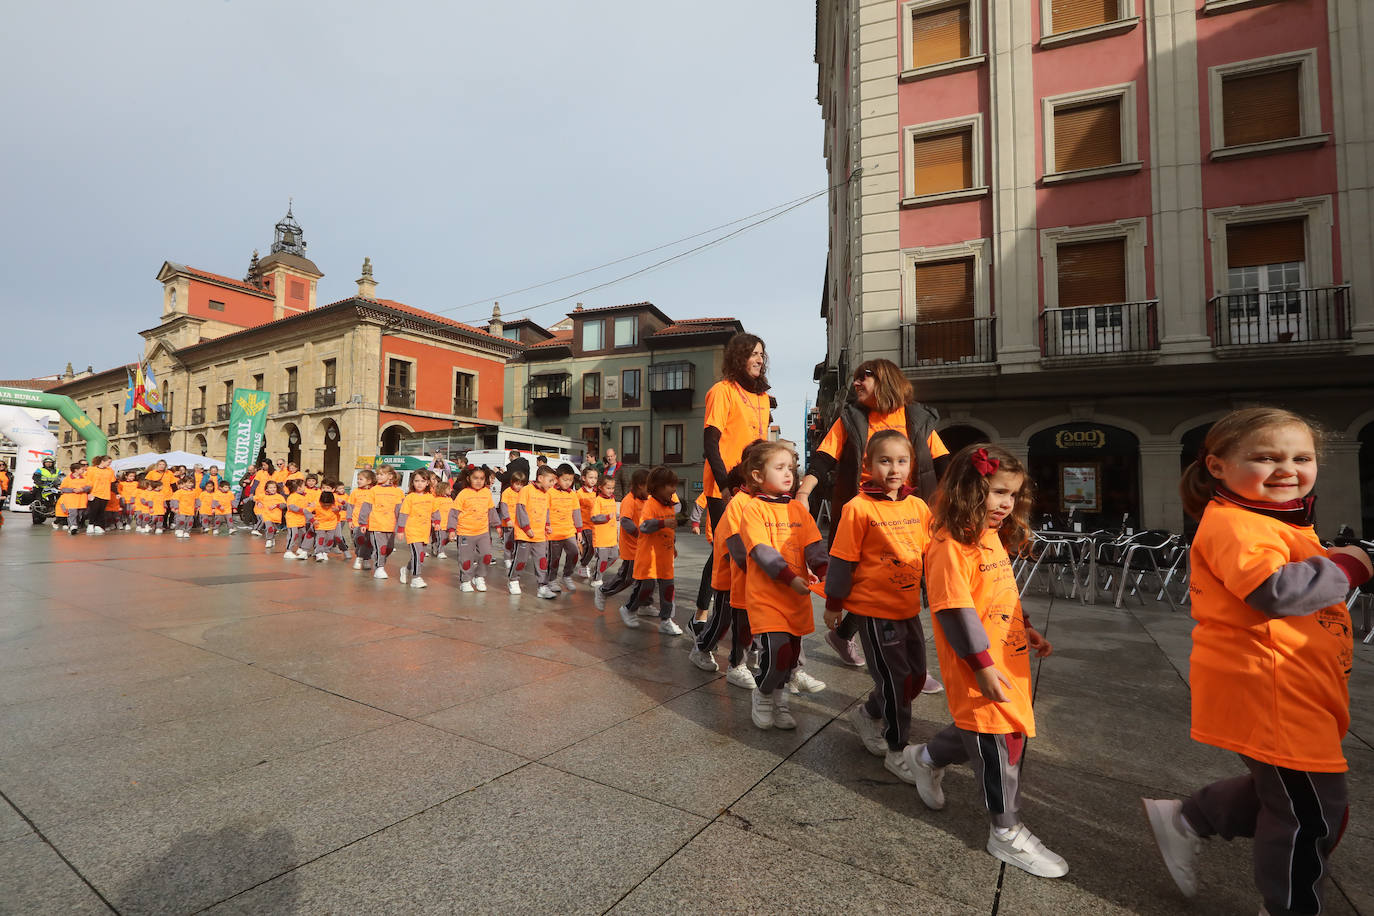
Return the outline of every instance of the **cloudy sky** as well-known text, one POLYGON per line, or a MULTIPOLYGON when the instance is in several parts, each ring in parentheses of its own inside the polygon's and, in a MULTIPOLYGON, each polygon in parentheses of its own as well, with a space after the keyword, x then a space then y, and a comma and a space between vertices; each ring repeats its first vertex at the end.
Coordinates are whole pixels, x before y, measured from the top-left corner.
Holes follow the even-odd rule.
MULTIPOLYGON (((687 5, 621 0, 569 2, 274 2, 237 0, 83 1, 10 6, 0 70, 2 246, 7 269, 0 300, 10 334, 0 362, 0 378, 52 374, 70 363, 103 369, 132 359, 161 309, 156 273, 164 259, 241 277, 254 247, 265 253, 291 196, 312 257, 323 272, 321 302, 350 296, 364 255, 373 258, 380 295, 471 322, 484 322, 496 297, 507 315, 597 285, 709 240, 714 235, 519 295, 501 295, 715 227, 825 188, 810 4, 789 0, 695 0, 687 5)), ((734 315, 768 341, 785 436, 798 437, 814 364, 824 357, 824 327, 818 313, 827 239, 824 197, 697 255, 577 298, 590 307, 649 299, 674 318, 734 315)), ((549 324, 574 304, 571 299, 527 312, 549 324)))

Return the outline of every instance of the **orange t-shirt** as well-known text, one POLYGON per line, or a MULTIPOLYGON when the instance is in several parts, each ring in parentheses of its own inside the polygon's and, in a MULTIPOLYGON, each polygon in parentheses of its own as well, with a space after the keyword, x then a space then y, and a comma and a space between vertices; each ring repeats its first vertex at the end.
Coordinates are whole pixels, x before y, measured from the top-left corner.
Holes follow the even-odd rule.
MULTIPOLYGON (((729 553, 728 540, 735 533, 739 512, 730 513, 729 509, 736 501, 741 494, 737 494, 727 506, 719 524, 713 531, 712 544, 712 569, 711 588, 718 591, 729 591, 732 587, 735 564, 729 553)), ((745 599, 741 595, 740 607, 745 599)))
POLYGON ((636 552, 639 540, 638 529, 642 507, 642 501, 632 493, 627 493, 623 498, 620 504, 619 511, 620 518, 630 520, 636 529, 633 533, 627 532, 622 528, 618 527, 618 537, 619 553, 623 559, 633 561, 636 556, 636 552))
POLYGON ((264 470, 260 470, 255 472, 252 479, 255 485, 253 489, 254 493, 260 495, 263 493, 263 488, 266 482, 273 479, 271 474, 264 470))
POLYGON ((303 492, 298 491, 287 497, 286 502, 285 518, 286 526, 290 529, 303 528, 306 523, 305 513, 308 505, 308 499, 303 492))
MULTIPOLYGON (((674 578, 674 552, 676 529, 665 526, 656 531, 640 534, 633 569, 633 577, 637 580, 670 580, 674 578)), ((677 518, 677 507, 675 503, 665 505, 652 496, 645 500, 639 514, 640 522, 656 519, 666 520, 677 518)))
POLYGON ((1290 525, 1231 504, 1213 501, 1206 507, 1191 547, 1193 639, 1190 667, 1193 739, 1278 766, 1308 772, 1345 772, 1348 768, 1341 744, 1350 722, 1348 683, 1353 661, 1352 621, 1343 602, 1304 615, 1272 618, 1246 604, 1244 599, 1284 565, 1327 555, 1312 527, 1290 525))
POLYGON ((63 495, 58 500, 69 512, 74 509, 84 509, 87 505, 90 494, 83 489, 89 485, 89 481, 84 476, 79 478, 69 474, 60 482, 59 489, 73 488, 82 491, 63 495))
POLYGON ((591 516, 595 514, 595 503, 599 497, 595 489, 587 489, 584 485, 576 490, 582 521, 582 530, 592 530, 591 516))
POLYGON ((115 473, 107 468, 92 467, 87 471, 86 479, 91 487, 89 497, 109 500, 112 496, 112 489, 115 482, 115 473))
POLYGON ((319 488, 312 489, 306 488, 299 491, 305 499, 306 507, 310 509, 312 513, 316 510, 319 504, 319 498, 323 491, 319 488))
MULTIPOLYGON (((870 413, 868 420, 868 436, 870 440, 879 431, 894 430, 906 435, 907 423, 905 407, 901 406, 891 413, 883 414, 870 413)), ((838 459, 847 441, 847 436, 842 420, 836 420, 821 443, 817 450, 838 459)), ((932 458, 938 458, 949 454, 947 447, 933 429, 926 440, 932 458)), ((861 464, 861 482, 870 480, 871 476, 865 464, 861 464)), ((911 474, 913 481, 917 472, 913 461, 911 474)))
POLYGON ((321 532, 333 531, 337 529, 342 515, 338 501, 331 507, 319 506, 314 510, 314 524, 316 531, 321 532))
POLYGON ((373 487, 358 487, 349 495, 350 511, 349 519, 352 524, 359 525, 361 517, 363 505, 371 505, 371 496, 375 486, 373 487))
POLYGON ((217 490, 209 497, 209 503, 210 507, 209 514, 216 516, 228 516, 232 514, 233 495, 232 492, 224 492, 217 490))
POLYGON ((396 531, 397 521, 397 511, 406 495, 398 486, 375 486, 368 491, 372 508, 367 520, 368 530, 373 532, 390 533, 396 531))
POLYGON ((521 491, 517 492, 513 487, 506 487, 501 494, 501 502, 505 505, 508 518, 503 520, 503 527, 514 527, 516 523, 516 509, 521 503, 521 491))
MULTIPOLYGON (((738 566, 730 556, 727 548, 724 554, 730 577, 730 603, 732 608, 745 609, 747 605, 747 561, 745 569, 738 566)), ((728 538, 739 534, 739 525, 744 511, 754 498, 753 494, 741 490, 734 495, 727 504, 720 523, 721 528, 728 527, 729 532, 726 536, 728 545, 728 538)))
POLYGON ((495 506, 491 490, 484 488, 477 490, 470 487, 463 489, 453 501, 453 505, 457 512, 456 534, 466 537, 479 536, 488 532, 490 528, 490 512, 495 506))
POLYGON ((281 526, 283 511, 286 501, 281 494, 263 495, 257 502, 263 516, 270 524, 281 526))
POLYGON ((930 510, 924 500, 913 494, 898 500, 860 493, 842 507, 830 553, 833 557, 855 563, 851 591, 843 601, 844 608, 865 616, 894 620, 904 620, 918 616, 921 608, 922 559, 929 541, 930 510))
POLYGON ((966 546, 943 534, 933 534, 926 556, 925 573, 929 605, 933 612, 956 608, 974 608, 987 633, 991 660, 1012 684, 1003 688, 1009 697, 1005 704, 986 699, 979 690, 971 667, 953 651, 938 624, 934 629, 940 666, 945 681, 948 706, 957 726, 982 734, 1004 734, 1019 732, 1034 738, 1029 652, 1023 612, 1009 557, 995 529, 986 529, 978 545, 966 546))
MULTIPOLYGON (((767 439, 771 416, 770 399, 766 392, 758 394, 750 393, 734 381, 720 380, 709 389, 706 396, 704 427, 713 427, 720 431, 720 453, 727 471, 737 464, 745 447, 757 439, 767 439)), ((704 492, 707 497, 720 497, 722 493, 714 478, 708 462, 704 472, 704 492)))
POLYGON ((288 478, 288 472, 286 468, 282 467, 270 473, 270 479, 276 481, 280 485, 284 483, 288 478))
POLYGON ((538 486, 532 484, 524 487, 518 497, 528 516, 532 534, 527 535, 516 520, 515 535, 517 541, 536 543, 544 543, 547 538, 545 527, 548 522, 551 491, 540 490, 538 486))
POLYGON ((591 516, 598 515, 608 515, 608 521, 600 523, 592 523, 593 537, 593 547, 600 549, 614 547, 618 542, 619 516, 616 501, 612 498, 597 496, 593 501, 590 514, 583 520, 590 523, 591 516))
POLYGON ((770 546, 779 553, 794 573, 807 580, 809 573, 805 560, 806 547, 821 540, 820 533, 805 504, 796 500, 776 501, 755 497, 744 509, 739 520, 739 532, 747 555, 746 598, 751 630, 755 633, 785 632, 797 636, 804 636, 814 631, 814 617, 810 594, 798 594, 789 586, 768 575, 757 563, 751 554, 758 545, 770 546))
POLYGON ((578 529, 574 523, 574 510, 579 510, 579 499, 576 492, 556 489, 549 491, 549 523, 550 527, 549 540, 562 540, 576 537, 578 529))
POLYGON ((437 497, 431 492, 410 492, 405 495, 401 503, 401 514, 407 517, 404 532, 406 541, 411 544, 429 543, 433 529, 433 517, 437 497))
POLYGON ((118 494, 122 502, 126 505, 132 505, 137 498, 138 489, 138 485, 137 481, 126 481, 120 480, 117 485, 118 494))

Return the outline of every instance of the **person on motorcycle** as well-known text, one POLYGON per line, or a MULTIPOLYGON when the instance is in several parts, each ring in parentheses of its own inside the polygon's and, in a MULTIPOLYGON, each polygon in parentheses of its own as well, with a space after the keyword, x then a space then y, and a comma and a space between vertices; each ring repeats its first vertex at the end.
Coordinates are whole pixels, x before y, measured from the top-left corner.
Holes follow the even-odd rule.
POLYGON ((62 477, 57 470, 54 456, 43 458, 42 466, 34 472, 33 477, 34 486, 38 491, 56 490, 62 477))

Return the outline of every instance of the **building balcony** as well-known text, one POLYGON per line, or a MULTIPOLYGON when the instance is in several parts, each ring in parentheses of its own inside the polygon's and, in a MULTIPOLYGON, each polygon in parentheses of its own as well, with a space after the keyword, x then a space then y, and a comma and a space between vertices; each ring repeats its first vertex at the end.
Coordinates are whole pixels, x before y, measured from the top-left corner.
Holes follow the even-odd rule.
POLYGON ((529 410, 530 414, 537 416, 565 416, 569 413, 571 404, 570 383, 571 375, 565 372, 531 376, 527 387, 529 410))
POLYGON ((1325 350, 1352 340, 1350 286, 1332 286, 1267 292, 1249 291, 1230 292, 1212 298, 1208 304, 1208 319, 1212 344, 1219 356, 1244 355, 1258 347, 1265 353, 1325 350))
POLYGON ((137 424, 135 420, 126 420, 124 426, 124 433, 127 435, 135 435, 137 432, 137 424))
POLYGON ((385 402, 388 407, 415 409, 415 389, 406 387, 392 386, 387 386, 385 390, 385 402))
POLYGON ((1132 354, 1149 354, 1159 350, 1157 315, 1157 300, 1047 309, 1040 315, 1041 354, 1047 359, 1073 359, 1132 354))
POLYGON ((333 385, 318 387, 315 391, 315 408, 324 408, 336 406, 337 401, 337 387, 333 385))
POLYGON ((221 422, 229 420, 231 415, 232 407, 231 403, 216 404, 216 419, 221 422))
POLYGON ((468 417, 476 417, 478 407, 476 399, 456 397, 453 404, 453 413, 455 416, 468 417))
POLYGON ((278 413, 284 413, 295 412, 297 409, 297 391, 289 391, 278 395, 278 413))
POLYGON ((70 443, 72 440, 72 430, 64 430, 63 435, 63 443, 70 443))
POLYGON ((206 408, 201 407, 191 409, 190 414, 190 425, 200 425, 206 423, 206 408))
POLYGON ((170 432, 171 428, 170 420, 164 411, 139 415, 137 419, 137 428, 140 435, 152 435, 170 432))
POLYGON ((695 365, 689 362, 675 362, 653 365, 649 370, 650 407, 655 410, 691 410, 695 389, 695 365))
POLYGON ((995 316, 905 323, 901 325, 901 368, 906 369, 937 369, 941 368, 990 365, 996 363, 995 316))
POLYGON ((106 424, 106 436, 114 436, 118 434, 118 429, 119 425, 117 421, 106 424))

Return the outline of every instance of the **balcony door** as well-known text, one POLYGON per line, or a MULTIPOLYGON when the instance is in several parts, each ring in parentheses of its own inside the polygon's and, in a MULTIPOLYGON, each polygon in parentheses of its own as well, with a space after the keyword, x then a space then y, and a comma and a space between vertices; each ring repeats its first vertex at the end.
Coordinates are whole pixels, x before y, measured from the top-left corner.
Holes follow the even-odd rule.
POLYGON ((1227 296, 1223 299, 1230 344, 1274 343, 1306 340, 1309 336, 1309 323, 1301 290, 1307 286, 1305 220, 1294 219, 1272 222, 1232 225, 1227 227, 1227 296))
POLYGON ((914 268, 915 312, 915 365, 935 365, 970 361, 976 357, 974 317, 975 309, 974 258, 964 258, 955 260, 916 264, 914 268))
POLYGON ((1120 352, 1131 348, 1124 325, 1122 304, 1127 301, 1126 254, 1126 239, 1122 237, 1096 241, 1058 245, 1056 255, 1058 270, 1058 308, 1050 317, 1046 339, 1047 355, 1079 355, 1120 352))

